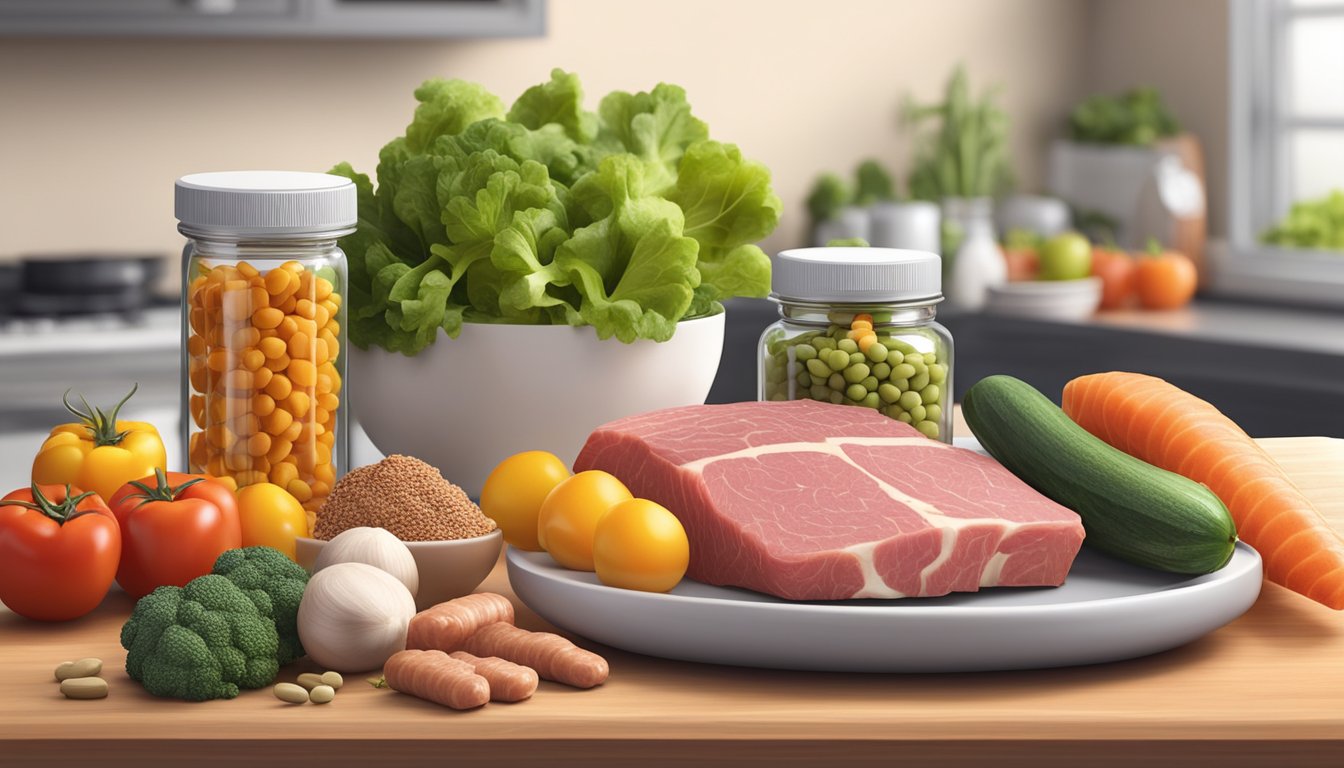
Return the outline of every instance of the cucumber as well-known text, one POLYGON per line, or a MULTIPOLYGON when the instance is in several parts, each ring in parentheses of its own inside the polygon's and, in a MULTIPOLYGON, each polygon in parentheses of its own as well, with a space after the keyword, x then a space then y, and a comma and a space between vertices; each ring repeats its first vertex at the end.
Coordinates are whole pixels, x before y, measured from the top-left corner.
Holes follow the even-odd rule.
POLYGON ((1011 376, 997 375, 980 380, 966 393, 963 404, 964 417, 982 446, 997 460, 1034 489, 1080 515, 1086 535, 1084 544, 1137 565, 1178 574, 1201 574, 1218 570, 1230 560, 1236 539, 1235 525, 1224 503, 1207 488, 1187 478, 1155 467, 1116 449, 1086 431, 1032 386, 1011 376))

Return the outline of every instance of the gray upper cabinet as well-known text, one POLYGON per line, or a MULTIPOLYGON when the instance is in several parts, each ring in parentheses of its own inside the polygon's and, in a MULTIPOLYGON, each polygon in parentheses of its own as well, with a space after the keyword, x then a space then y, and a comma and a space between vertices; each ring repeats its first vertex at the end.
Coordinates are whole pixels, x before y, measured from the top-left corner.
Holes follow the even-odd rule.
POLYGON ((118 36, 432 38, 539 36, 545 33, 545 0, 0 0, 0 36, 118 36))

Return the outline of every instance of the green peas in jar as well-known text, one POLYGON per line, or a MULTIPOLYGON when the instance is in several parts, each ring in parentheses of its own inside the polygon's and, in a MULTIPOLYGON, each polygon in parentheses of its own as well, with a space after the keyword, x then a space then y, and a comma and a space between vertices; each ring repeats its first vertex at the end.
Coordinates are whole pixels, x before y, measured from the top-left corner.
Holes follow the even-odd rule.
POLYGON ((951 410, 944 406, 951 393, 952 337, 933 319, 941 291, 939 261, 935 255, 885 249, 846 248, 841 255, 837 249, 802 249, 780 253, 774 262, 772 298, 779 304, 781 318, 762 336, 761 397, 803 399, 838 405, 867 408, 885 417, 911 425, 921 435, 947 442, 951 441, 951 410), (825 295, 811 294, 825 286, 825 295))

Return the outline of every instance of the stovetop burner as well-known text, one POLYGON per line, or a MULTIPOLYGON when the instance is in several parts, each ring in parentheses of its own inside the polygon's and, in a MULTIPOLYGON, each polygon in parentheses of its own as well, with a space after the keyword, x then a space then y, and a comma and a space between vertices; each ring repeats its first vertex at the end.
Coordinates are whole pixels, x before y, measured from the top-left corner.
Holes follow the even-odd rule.
POLYGON ((0 317, 7 313, 22 317, 55 319, 95 314, 123 316, 132 323, 155 301, 154 287, 163 273, 165 257, 149 254, 87 253, 25 255, 15 264, 0 265, 0 308, 0 317))

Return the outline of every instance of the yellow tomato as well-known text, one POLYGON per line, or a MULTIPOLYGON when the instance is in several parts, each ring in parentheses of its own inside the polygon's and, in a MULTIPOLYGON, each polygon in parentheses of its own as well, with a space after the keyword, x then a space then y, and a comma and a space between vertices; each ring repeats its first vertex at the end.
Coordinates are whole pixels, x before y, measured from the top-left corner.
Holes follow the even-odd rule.
POLYGON ((631 499, 632 495, 622 482, 610 474, 599 470, 588 470, 577 474, 558 484, 547 496, 540 509, 538 525, 538 541, 558 563, 570 570, 594 571, 593 550, 594 533, 598 521, 617 504, 631 499))
POLYGON ((126 482, 154 475, 155 469, 166 470, 166 452, 159 434, 153 425, 136 421, 116 420, 117 413, 137 389, 138 385, 108 413, 86 405, 84 411, 71 405, 67 397, 63 398, 64 406, 81 421, 54 426, 36 455, 32 467, 32 481, 37 484, 72 485, 95 493, 107 502, 126 482))
POLYGON ((269 483, 257 483, 241 488, 238 492, 238 504, 243 546, 270 546, 282 552, 292 560, 296 559, 296 538, 309 536, 308 516, 301 503, 286 490, 277 485, 269 483))
POLYGON ((488 516, 496 521, 506 541, 512 546, 523 550, 538 551, 542 549, 538 539, 538 522, 541 507, 549 492, 571 475, 568 469, 558 457, 546 451, 528 451, 511 456, 496 466, 486 480, 481 493, 480 509, 488 516))
POLYGON ((602 583, 613 587, 654 592, 665 592, 676 586, 685 574, 689 560, 689 543, 683 526, 671 512, 657 503, 643 499, 631 499, 614 506, 596 525, 593 548, 593 557, 596 573, 602 583))

